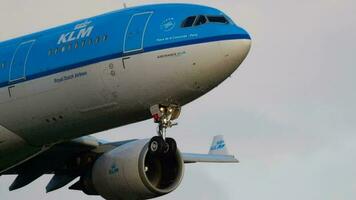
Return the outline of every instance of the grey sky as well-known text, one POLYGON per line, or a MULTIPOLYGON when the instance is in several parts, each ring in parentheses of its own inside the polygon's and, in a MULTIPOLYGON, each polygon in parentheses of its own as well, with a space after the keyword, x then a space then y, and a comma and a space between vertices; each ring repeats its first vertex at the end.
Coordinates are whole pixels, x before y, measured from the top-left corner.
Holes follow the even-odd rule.
MULTIPOLYGON (((187 166, 185 179, 177 191, 161 199, 205 199, 254 200, 258 199, 275 200, 352 200, 356 198, 356 126, 355 58, 354 53, 356 49, 356 3, 351 0, 276 0, 272 1, 258 0, 205 0, 191 2, 213 6, 222 9, 250 32, 253 38, 253 46, 250 54, 237 73, 212 92, 184 108, 179 127, 170 130, 170 135, 176 138, 182 150, 186 152, 206 152, 212 136, 216 134, 225 134, 231 153, 237 154, 242 163, 237 165, 210 165, 202 164, 187 166)), ((78 19, 121 8, 123 1, 115 0, 63 0, 59 1, 37 0, 1 0, 0 23, 2 27, 0 33, 0 40, 2 40, 51 27, 78 19)), ((0 177, 0 198, 17 200, 24 199, 101 199, 96 197, 87 197, 81 193, 69 191, 65 189, 46 195, 43 190, 50 177, 43 177, 30 186, 10 194, 7 189, 14 177, 0 177)), ((155 128, 152 122, 148 121, 99 134, 99 137, 112 140, 150 137, 154 134, 155 128)), ((145 3, 166 2, 190 2, 188 1, 141 1, 126 1, 129 6, 145 3)))

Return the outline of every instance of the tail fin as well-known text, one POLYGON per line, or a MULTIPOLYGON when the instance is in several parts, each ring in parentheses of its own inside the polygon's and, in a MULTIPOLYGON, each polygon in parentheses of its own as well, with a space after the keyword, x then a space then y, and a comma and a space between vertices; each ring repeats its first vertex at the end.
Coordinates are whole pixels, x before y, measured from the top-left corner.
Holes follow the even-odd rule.
POLYGON ((217 135, 219 136, 215 136, 212 143, 209 153, 211 155, 229 155, 223 135, 217 135))

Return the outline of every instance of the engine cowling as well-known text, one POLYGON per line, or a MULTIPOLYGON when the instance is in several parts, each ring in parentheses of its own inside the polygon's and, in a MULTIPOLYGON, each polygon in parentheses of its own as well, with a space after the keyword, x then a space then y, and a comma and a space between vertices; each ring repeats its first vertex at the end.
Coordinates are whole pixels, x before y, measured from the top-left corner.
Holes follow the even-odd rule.
POLYGON ((167 194, 175 190, 180 184, 182 180, 184 172, 184 164, 179 151, 174 155, 154 155, 149 152, 148 147, 149 140, 138 140, 133 142, 122 145, 113 150, 102 155, 94 164, 91 175, 92 183, 97 193, 106 199, 111 200, 142 199, 148 199, 153 198, 167 194))

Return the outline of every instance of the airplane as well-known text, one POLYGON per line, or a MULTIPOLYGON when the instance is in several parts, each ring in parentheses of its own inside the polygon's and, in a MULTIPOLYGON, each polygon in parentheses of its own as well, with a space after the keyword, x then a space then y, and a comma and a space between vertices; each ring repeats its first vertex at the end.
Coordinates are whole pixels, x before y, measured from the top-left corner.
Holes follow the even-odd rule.
POLYGON ((184 172, 184 164, 201 162, 224 163, 237 163, 235 156, 229 154, 223 136, 214 137, 209 154, 181 153, 174 138, 167 137, 167 130, 176 125, 183 106, 206 94, 228 78, 238 68, 248 55, 251 47, 251 38, 247 31, 238 25, 228 16, 218 9, 201 5, 167 3, 130 7, 53 28, 6 41, 0 42, 0 175, 18 175, 8 190, 12 191, 24 187, 46 173, 54 176, 46 187, 46 192, 51 192, 61 188, 79 178, 69 189, 81 191, 88 195, 97 195, 109 200, 126 199, 146 199, 155 198, 172 192, 180 185, 184 172), (89 136, 95 133, 149 119, 157 124, 157 131, 150 139, 133 139, 128 141, 108 142, 89 136))

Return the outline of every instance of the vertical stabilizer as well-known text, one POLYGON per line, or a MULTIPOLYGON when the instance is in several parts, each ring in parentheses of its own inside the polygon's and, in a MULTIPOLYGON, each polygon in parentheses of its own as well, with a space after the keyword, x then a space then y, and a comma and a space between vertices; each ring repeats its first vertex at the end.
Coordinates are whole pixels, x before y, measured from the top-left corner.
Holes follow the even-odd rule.
POLYGON ((214 155, 229 155, 223 135, 219 135, 214 137, 213 142, 210 148, 209 154, 214 155))

